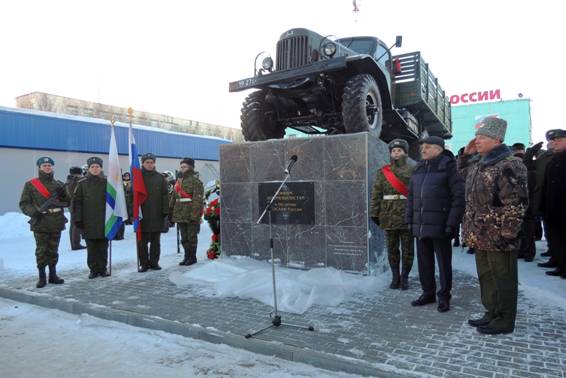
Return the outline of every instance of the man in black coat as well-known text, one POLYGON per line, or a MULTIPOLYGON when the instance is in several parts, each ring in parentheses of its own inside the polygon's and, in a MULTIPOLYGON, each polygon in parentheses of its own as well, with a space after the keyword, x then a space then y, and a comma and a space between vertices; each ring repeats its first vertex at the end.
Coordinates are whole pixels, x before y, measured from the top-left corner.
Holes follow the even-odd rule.
POLYGON ((543 193, 541 206, 544 219, 547 225, 548 239, 552 256, 551 259, 555 262, 557 266, 555 270, 546 272, 547 275, 554 276, 559 276, 566 280, 566 216, 566 176, 566 130, 556 129, 547 131, 546 137, 554 153, 551 161, 547 164, 544 178, 543 193))
POLYGON ((88 170, 86 177, 80 180, 74 193, 72 212, 72 218, 78 228, 82 229, 87 246, 87 264, 90 270, 89 279, 93 279, 97 277, 106 277, 110 275, 107 270, 108 258, 108 241, 105 236, 106 187, 107 185, 107 180, 102 173, 103 161, 97 157, 92 157, 87 160, 88 170))
POLYGON ((413 307, 435 302, 438 295, 438 311, 443 312, 448 311, 452 285, 452 268, 451 263, 452 255, 451 240, 455 235, 461 222, 465 210, 464 181, 458 172, 456 159, 450 151, 444 149, 444 140, 439 137, 432 136, 421 140, 421 151, 422 159, 417 165, 411 177, 407 202, 405 219, 417 241, 417 253, 419 276, 423 292, 420 297, 412 302, 413 307), (436 295, 435 268, 435 254, 439 266, 440 284, 440 289, 436 295))
POLYGON ((164 229, 164 225, 168 225, 169 202, 168 183, 161 173, 158 172, 155 167, 156 156, 150 153, 147 153, 142 156, 142 172, 143 178, 147 192, 147 197, 141 206, 142 210, 142 215, 141 226, 142 234, 141 241, 138 242, 138 253, 140 265, 139 272, 145 272, 149 269, 156 270, 160 270, 159 262, 160 254, 160 236, 164 229))

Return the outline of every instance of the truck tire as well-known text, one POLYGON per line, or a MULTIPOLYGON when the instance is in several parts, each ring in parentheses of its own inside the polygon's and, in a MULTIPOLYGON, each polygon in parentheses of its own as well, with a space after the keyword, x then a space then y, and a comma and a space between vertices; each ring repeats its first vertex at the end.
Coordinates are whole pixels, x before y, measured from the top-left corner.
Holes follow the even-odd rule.
POLYGON ((379 138, 381 132, 383 120, 382 104, 379 90, 375 80, 370 74, 357 74, 347 81, 342 94, 342 115, 345 132, 350 133, 362 132, 367 131, 379 138))
POLYGON ((260 141, 270 139, 279 139, 284 136, 285 130, 277 125, 272 107, 266 103, 264 91, 257 91, 252 93, 245 99, 241 112, 241 123, 242 133, 246 141, 260 141))

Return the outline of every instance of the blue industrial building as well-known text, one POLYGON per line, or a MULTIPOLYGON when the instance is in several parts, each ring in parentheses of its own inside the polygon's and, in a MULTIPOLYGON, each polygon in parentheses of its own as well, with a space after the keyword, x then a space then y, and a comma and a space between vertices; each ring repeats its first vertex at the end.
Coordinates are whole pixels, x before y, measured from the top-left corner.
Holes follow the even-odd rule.
MULTIPOLYGON (((110 137, 110 122, 105 120, 23 109, 0 107, 0 158, 3 163, 0 169, 2 177, 8 182, 2 186, 8 193, 0 199, 0 214, 9 211, 18 211, 19 196, 25 181, 36 175, 35 161, 41 156, 51 156, 56 160, 55 170, 57 179, 64 181, 71 166, 82 166, 90 156, 98 156, 107 161, 110 137)), ((192 157, 196 162, 196 169, 199 173, 203 182, 218 178, 219 145, 232 142, 222 138, 173 132, 157 128, 134 125, 133 131, 140 154, 151 152, 157 156, 157 167, 159 171, 168 170, 175 171, 182 157, 192 157)), ((122 169, 126 171, 129 167, 128 156, 128 124, 115 122, 116 137, 122 169)))
MULTIPOLYGON (((97 119, 20 109, 0 107, 0 147, 48 150, 107 154, 110 136, 110 122, 97 119)), ((196 160, 219 161, 219 145, 232 142, 221 138, 171 132, 155 128, 133 125, 133 131, 140 153, 151 152, 160 157, 177 158, 189 156, 196 160)), ((116 137, 119 154, 128 155, 128 125, 116 122, 116 137)))

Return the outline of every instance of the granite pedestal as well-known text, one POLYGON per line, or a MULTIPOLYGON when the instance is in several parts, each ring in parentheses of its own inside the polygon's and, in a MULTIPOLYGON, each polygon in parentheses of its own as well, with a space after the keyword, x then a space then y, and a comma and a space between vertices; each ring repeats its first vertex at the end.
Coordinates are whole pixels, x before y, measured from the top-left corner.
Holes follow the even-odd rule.
MULTIPOLYGON (((301 196, 302 202, 287 210, 308 211, 313 218, 304 217, 309 224, 299 224, 291 222, 283 222, 280 213, 277 222, 273 224, 274 254, 276 261, 283 266, 302 268, 333 267, 342 270, 367 274, 376 274, 387 269, 386 253, 383 232, 369 220, 369 209, 371 193, 377 170, 389 161, 388 145, 366 133, 274 140, 224 145, 220 146, 221 216, 221 252, 227 256, 241 255, 267 261, 270 257, 269 238, 269 228, 267 224, 256 224, 265 204, 265 190, 276 187, 285 177, 284 171, 291 156, 295 155, 299 158, 291 171, 290 185, 307 189, 301 196)), ((289 198, 296 198, 290 189, 286 186, 285 191, 289 198)))

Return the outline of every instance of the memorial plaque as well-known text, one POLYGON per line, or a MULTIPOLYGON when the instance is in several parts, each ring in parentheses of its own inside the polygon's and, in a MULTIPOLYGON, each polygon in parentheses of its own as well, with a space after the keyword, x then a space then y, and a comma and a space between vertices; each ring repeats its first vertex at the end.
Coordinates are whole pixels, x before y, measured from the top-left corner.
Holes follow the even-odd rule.
POLYGON ((292 156, 299 157, 292 171, 291 178, 275 201, 272 217, 275 261, 283 266, 305 269, 327 267, 366 274, 378 274, 389 269, 383 231, 369 219, 372 190, 377 171, 390 160, 388 144, 367 133, 357 133, 321 137, 278 139, 237 144, 227 144, 220 146, 220 179, 222 184, 221 231, 221 253, 226 256, 249 256, 254 259, 265 260, 270 258, 268 216, 263 217, 262 224, 255 224, 282 181, 284 169, 292 156))
MULTIPOLYGON (((314 182, 287 182, 278 194, 272 206, 271 216, 272 218, 272 224, 299 224, 310 225, 315 224, 315 205, 314 182)), ((258 183, 258 208, 261 214, 281 184, 277 182, 272 182, 268 183, 258 183)), ((265 224, 269 222, 267 214, 261 221, 265 224)))

